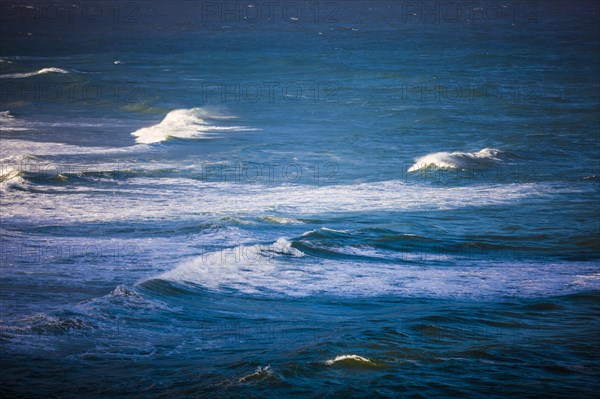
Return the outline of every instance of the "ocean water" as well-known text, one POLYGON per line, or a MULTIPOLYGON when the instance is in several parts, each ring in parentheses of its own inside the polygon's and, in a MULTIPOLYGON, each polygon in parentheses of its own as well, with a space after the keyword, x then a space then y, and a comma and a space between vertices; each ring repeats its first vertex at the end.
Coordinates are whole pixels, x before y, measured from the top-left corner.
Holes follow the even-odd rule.
POLYGON ((149 1, 3 2, 0 17, 0 288, 0 389, 3 397, 108 398, 197 398, 560 397, 593 398, 600 388, 600 201, 600 40, 598 3, 545 1, 434 2, 382 1, 256 1, 149 1))

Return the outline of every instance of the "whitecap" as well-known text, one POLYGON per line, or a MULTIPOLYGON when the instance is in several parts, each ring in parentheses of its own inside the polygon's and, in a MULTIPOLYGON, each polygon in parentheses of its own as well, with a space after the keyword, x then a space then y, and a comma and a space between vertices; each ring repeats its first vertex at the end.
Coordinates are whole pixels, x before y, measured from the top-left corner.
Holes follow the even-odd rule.
POLYGON ((131 133, 136 138, 136 142, 146 144, 161 142, 171 137, 187 139, 194 138, 199 138, 210 132, 233 131, 240 131, 257 130, 242 126, 226 126, 210 125, 205 119, 231 119, 231 117, 225 117, 216 114, 212 114, 201 108, 192 108, 190 109, 177 109, 168 113, 160 123, 152 126, 139 129, 131 133))
POLYGON ((414 164, 408 170, 408 172, 414 172, 419 170, 428 168, 453 169, 462 169, 482 167, 493 163, 501 161, 501 156, 506 153, 498 149, 490 148, 485 148, 476 152, 438 152, 425 155, 416 159, 414 164))
POLYGON ((330 366, 337 363, 341 363, 352 364, 352 363, 359 364, 363 363, 364 364, 375 365, 370 359, 354 354, 349 355, 343 355, 337 356, 333 359, 327 360, 326 359, 325 364, 330 366))
POLYGON ((48 68, 43 68, 37 71, 32 72, 20 73, 16 73, 0 75, 0 78, 9 79, 25 78, 40 75, 51 73, 66 74, 70 73, 70 71, 63 69, 55 67, 46 67, 48 68))

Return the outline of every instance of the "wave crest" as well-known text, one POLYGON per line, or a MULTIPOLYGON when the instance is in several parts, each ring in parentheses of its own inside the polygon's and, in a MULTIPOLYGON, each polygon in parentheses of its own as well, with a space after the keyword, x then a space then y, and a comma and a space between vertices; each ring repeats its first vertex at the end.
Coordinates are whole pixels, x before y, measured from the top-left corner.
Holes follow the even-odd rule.
POLYGON ((205 133, 223 131, 241 131, 256 130, 242 126, 218 126, 209 124, 205 119, 232 119, 232 117, 212 114, 201 108, 193 108, 189 109, 177 109, 168 113, 160 123, 152 126, 139 129, 131 133, 136 138, 136 143, 149 144, 164 141, 171 137, 186 139, 202 137, 205 133))
POLYGON ((268 365, 264 367, 258 366, 254 373, 245 376, 240 378, 239 381, 241 383, 245 383, 254 381, 258 381, 269 378, 274 376, 272 368, 268 365))
POLYGON ((46 67, 48 68, 43 68, 37 71, 32 72, 18 73, 14 73, 10 74, 0 75, 0 78, 11 79, 25 78, 40 75, 51 73, 68 74, 71 72, 62 68, 52 67, 46 67))
POLYGON ((500 162, 502 156, 507 154, 499 149, 489 148, 485 148, 477 152, 438 152, 425 155, 416 159, 414 164, 408 170, 408 172, 414 172, 423 169, 431 168, 450 169, 462 169, 484 167, 492 163, 500 162))
MULTIPOLYGON (((328 253, 329 247, 320 246, 306 251, 300 243, 281 238, 272 244, 240 245, 219 250, 215 248, 201 256, 185 261, 171 270, 138 283, 147 287, 153 281, 168 281, 186 286, 199 286, 214 291, 234 291, 245 294, 274 296, 301 297, 318 295, 350 297, 389 296, 443 298, 530 297, 568 294, 598 289, 600 280, 596 265, 592 262, 569 262, 567 268, 560 262, 546 264, 533 262, 511 261, 495 261, 490 259, 470 260, 460 255, 426 256, 413 252, 376 251, 371 248, 338 247, 328 253), (461 261, 462 265, 452 268, 447 267, 448 261, 455 262, 461 261), (323 252, 326 256, 314 256, 323 252)), ((336 362, 344 359, 332 359, 336 362)))
POLYGON ((325 365, 332 366, 336 364, 351 367, 365 367, 363 366, 371 367, 375 367, 376 363, 369 359, 355 354, 348 355, 343 355, 337 356, 333 359, 325 361, 325 365))

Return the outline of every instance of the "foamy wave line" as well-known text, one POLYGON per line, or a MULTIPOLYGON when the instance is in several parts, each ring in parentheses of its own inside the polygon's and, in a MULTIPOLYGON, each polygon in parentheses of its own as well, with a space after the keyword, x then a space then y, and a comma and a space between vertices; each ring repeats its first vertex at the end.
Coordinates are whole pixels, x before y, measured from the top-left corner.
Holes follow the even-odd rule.
POLYGON ((485 148, 477 152, 438 152, 425 155, 416 159, 414 164, 407 171, 412 172, 428 168, 453 169, 461 169, 481 167, 497 162, 501 161, 500 157, 505 153, 501 150, 492 148, 485 148))
POLYGON ((0 75, 0 78, 9 79, 25 78, 40 75, 51 73, 67 74, 71 72, 64 69, 53 67, 49 67, 47 68, 43 68, 35 72, 19 73, 0 75))
POLYGON ((202 137, 205 133, 227 131, 250 131, 255 129, 242 126, 223 126, 209 125, 205 119, 233 119, 230 117, 209 113, 201 108, 192 108, 190 109, 179 109, 169 112, 159 124, 137 130, 131 134, 136 137, 136 143, 148 144, 160 142, 172 137, 185 139, 202 137))
MULTIPOLYGON (((200 183, 187 177, 172 177, 161 172, 157 175, 143 163, 133 163, 133 174, 127 174, 127 187, 132 196, 117 196, 111 200, 114 207, 108 214, 102 201, 98 201, 96 190, 102 187, 87 188, 87 194, 77 198, 78 206, 73 206, 73 202, 51 197, 42 198, 54 212, 44 211, 42 207, 35 210, 36 217, 49 223, 62 214, 80 222, 99 220, 100 214, 102 221, 165 218, 173 220, 182 220, 198 212, 198 204, 202 204, 203 214, 218 217, 237 217, 244 214, 244 219, 249 220, 271 215, 302 220, 343 212, 389 212, 446 210, 516 204, 522 201, 533 201, 548 195, 578 192, 593 192, 596 188, 587 184, 577 185, 558 183, 541 183, 481 185, 470 185, 458 187, 435 187, 424 185, 410 185, 397 180, 379 182, 325 186, 303 185, 284 185, 271 187, 263 185, 239 184, 234 182, 200 183), (161 178, 161 197, 175 206, 165 207, 163 201, 147 201, 156 196, 156 176, 161 178)), ((150 145, 139 145, 120 149, 129 153, 135 151, 160 151, 150 145)), ((13 209, 14 215, 31 216, 31 207, 18 206, 13 209)), ((22 148, 15 153, 28 153, 40 156, 33 148, 22 148)), ((113 167, 98 164, 96 170, 106 171, 113 167)), ((56 153, 64 153, 66 148, 58 147, 56 153)), ((0 148, 1 157, 4 148, 0 148)), ((115 148, 110 153, 117 153, 115 148)))
POLYGON ((446 264, 439 265, 397 261, 392 262, 377 260, 367 262, 350 259, 333 259, 310 256, 294 247, 293 243, 283 238, 271 245, 241 245, 209 253, 181 263, 172 270, 141 282, 158 279, 184 284, 191 283, 216 291, 233 289, 241 293, 272 296, 301 297, 317 295, 327 295, 347 297, 364 297, 388 295, 408 297, 459 298, 522 297, 537 297, 572 294, 577 292, 600 289, 600 275, 597 271, 597 265, 592 262, 568 262, 546 263, 478 260, 467 262, 449 268, 446 264))
MULTIPOLYGON (((50 156, 54 157, 61 156, 72 156, 96 154, 113 154, 136 153, 154 151, 153 147, 146 145, 138 145, 123 147, 87 147, 62 143, 40 142, 26 140, 2 138, 2 142, 0 148, 0 164, 3 165, 7 163, 18 163, 22 159, 37 159, 40 157, 50 156)), ((46 161, 57 165, 65 164, 62 162, 56 162, 46 161)))

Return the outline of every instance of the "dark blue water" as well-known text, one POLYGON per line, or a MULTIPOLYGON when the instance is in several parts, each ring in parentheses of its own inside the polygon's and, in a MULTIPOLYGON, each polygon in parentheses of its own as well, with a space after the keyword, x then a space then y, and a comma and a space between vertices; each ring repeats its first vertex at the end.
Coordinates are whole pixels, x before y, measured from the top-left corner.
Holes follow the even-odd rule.
POLYGON ((406 2, 402 1, 248 2, 155 1, 62 3, 49 1, 2 3, 0 50, 1 331, 0 336, 1 391, 4 397, 119 398, 204 397, 590 397, 599 389, 600 192, 599 187, 600 9, 595 2, 406 2))

